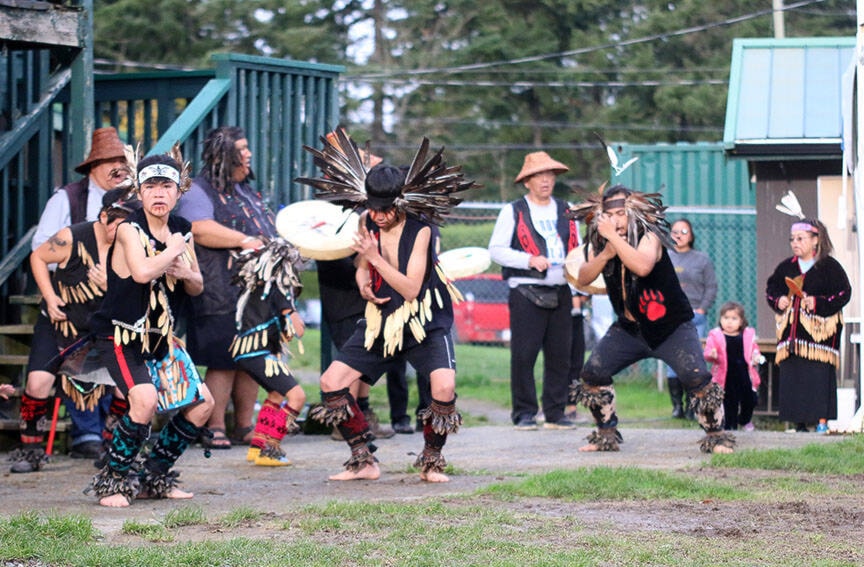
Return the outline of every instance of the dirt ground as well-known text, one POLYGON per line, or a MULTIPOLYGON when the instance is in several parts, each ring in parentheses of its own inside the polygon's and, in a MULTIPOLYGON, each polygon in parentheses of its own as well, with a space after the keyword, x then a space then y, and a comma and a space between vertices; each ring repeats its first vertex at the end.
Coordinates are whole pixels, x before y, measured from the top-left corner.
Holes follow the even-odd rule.
MULTIPOLYGON (((625 421, 620 427, 625 439, 620 452, 586 454, 575 451, 590 431, 587 423, 573 431, 514 431, 507 421, 506 411, 472 406, 472 415, 485 413, 492 425, 465 428, 449 439, 444 453, 455 471, 449 484, 425 484, 408 470, 422 446, 422 436, 418 433, 377 441, 383 478, 374 482, 329 482, 326 476, 339 471, 349 452, 345 444, 320 435, 299 435, 287 439, 284 445, 294 465, 280 468, 255 467, 245 462, 245 447, 213 452, 208 460, 200 447, 192 447, 178 463, 183 488, 196 493, 191 501, 137 501, 129 508, 120 510, 100 508, 93 497, 81 493, 95 470, 90 462, 58 456, 40 473, 11 475, 5 465, 0 476, 0 516, 6 517, 24 510, 85 515, 103 535, 105 544, 141 541, 120 532, 127 519, 157 520, 179 506, 199 506, 210 521, 239 509, 250 508, 265 513, 256 525, 225 531, 209 526, 183 533, 184 539, 217 539, 240 536, 265 537, 301 505, 337 501, 411 501, 467 494, 478 488, 523 473, 596 466, 633 466, 716 478, 748 489, 756 479, 789 474, 785 473, 703 468, 708 457, 699 452, 697 443, 702 433, 694 429, 629 429, 625 421)), ((826 541, 864 541, 864 475, 857 477, 818 477, 822 484, 842 486, 845 492, 828 492, 826 496, 789 502, 788 497, 771 506, 764 503, 664 502, 616 502, 614 507, 602 502, 538 502, 530 498, 489 504, 530 514, 577 517, 581 523, 626 531, 657 530, 724 537, 754 537, 783 545, 789 534, 812 530, 815 525, 826 541)), ((740 449, 793 448, 812 443, 833 443, 841 436, 757 431, 737 433, 740 449)), ((864 564, 863 552, 850 560, 850 564, 864 564)))

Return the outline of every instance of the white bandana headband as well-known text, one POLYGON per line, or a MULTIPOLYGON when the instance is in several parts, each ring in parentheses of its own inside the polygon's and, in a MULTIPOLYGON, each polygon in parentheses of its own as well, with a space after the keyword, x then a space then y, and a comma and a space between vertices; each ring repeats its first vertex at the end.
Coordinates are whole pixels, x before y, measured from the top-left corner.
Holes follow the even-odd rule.
POLYGON ((140 185, 153 178, 165 178, 171 180, 179 185, 180 179, 180 173, 177 169, 165 164, 152 164, 142 169, 138 175, 138 184, 140 185))

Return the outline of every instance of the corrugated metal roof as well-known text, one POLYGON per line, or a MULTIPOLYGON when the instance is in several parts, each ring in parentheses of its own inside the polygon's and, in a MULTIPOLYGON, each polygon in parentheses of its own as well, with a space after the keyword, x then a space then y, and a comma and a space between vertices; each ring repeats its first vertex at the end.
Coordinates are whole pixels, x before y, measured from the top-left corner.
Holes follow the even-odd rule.
POLYGON ((643 192, 661 192, 665 205, 674 207, 751 208, 755 206, 755 194, 749 182, 748 165, 744 160, 728 159, 722 143, 711 143, 690 143, 642 145, 618 144, 613 145, 622 163, 637 155, 640 159, 617 177, 612 177, 612 183, 620 183, 643 192))
POLYGON ((842 75, 854 57, 856 38, 734 39, 724 135, 724 148, 732 153, 751 156, 802 155, 840 155, 840 143, 842 132, 842 75))

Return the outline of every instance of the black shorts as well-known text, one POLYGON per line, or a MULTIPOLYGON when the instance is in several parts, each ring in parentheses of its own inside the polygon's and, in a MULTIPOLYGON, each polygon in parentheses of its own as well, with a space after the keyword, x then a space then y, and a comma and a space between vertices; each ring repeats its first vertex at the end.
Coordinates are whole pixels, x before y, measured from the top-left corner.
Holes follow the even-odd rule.
POLYGON ((47 316, 40 313, 35 324, 28 361, 28 372, 37 371, 42 371, 56 374, 60 366, 59 353, 59 348, 56 340, 54 327, 47 316))
POLYGON ((151 376, 141 352, 140 343, 120 346, 115 348, 113 338, 100 338, 95 339, 95 345, 99 352, 101 362, 108 371, 115 384, 126 398, 132 386, 144 384, 153 384, 151 376))
POLYGON ((231 343, 236 333, 234 312, 227 314, 221 314, 195 318, 188 321, 187 336, 187 350, 197 365, 216 370, 236 370, 236 365, 231 356, 229 351, 231 343))
POLYGON ((399 366, 404 361, 408 361, 418 374, 427 376, 439 369, 456 369, 454 345, 449 330, 439 329, 430 330, 424 340, 419 344, 412 341, 394 355, 386 358, 383 355, 383 346, 380 340, 368 351, 364 346, 366 325, 365 320, 358 323, 355 332, 343 347, 336 359, 362 374, 362 379, 370 384, 374 384, 382 375, 399 366))
POLYGON ((271 366, 277 371, 271 376, 266 376, 267 358, 270 357, 273 365, 276 355, 261 355, 241 358, 236 361, 237 368, 247 373, 263 388, 269 393, 275 392, 284 396, 290 390, 299 384, 290 372, 285 372, 285 367, 282 365, 271 366))

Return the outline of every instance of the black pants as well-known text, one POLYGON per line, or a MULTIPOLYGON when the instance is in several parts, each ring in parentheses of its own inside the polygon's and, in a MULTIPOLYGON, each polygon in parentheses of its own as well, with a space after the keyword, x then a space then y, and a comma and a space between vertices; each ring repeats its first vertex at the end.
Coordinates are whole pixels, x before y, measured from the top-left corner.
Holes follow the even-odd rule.
POLYGON ((646 358, 657 358, 662 360, 675 370, 681 383, 687 392, 694 393, 711 381, 711 375, 707 368, 695 326, 689 321, 682 324, 662 343, 653 350, 641 335, 628 333, 617 320, 594 348, 581 373, 582 382, 592 386, 607 386, 613 383, 612 377, 632 364, 646 358))
MULTIPOLYGON (((392 424, 411 421, 407 411, 409 392, 406 376, 407 369, 405 362, 397 368, 386 373, 386 384, 390 410, 390 418, 392 424)), ((417 373, 418 398, 418 405, 415 412, 416 415, 431 404, 431 386, 429 376, 421 373, 417 373)))
POLYGON ((753 392, 751 380, 745 373, 743 376, 730 372, 726 380, 723 403, 725 418, 724 430, 737 430, 739 426, 744 426, 752 420, 757 395, 753 392))
POLYGON ((515 424, 522 417, 534 418, 538 411, 538 404, 534 373, 534 367, 541 348, 544 355, 542 406, 546 422, 556 422, 563 417, 570 383, 571 335, 573 322, 570 314, 571 306, 571 294, 568 286, 558 286, 558 308, 550 309, 537 307, 515 289, 510 290, 508 303, 510 312, 511 346, 511 389, 512 409, 511 418, 515 424))

